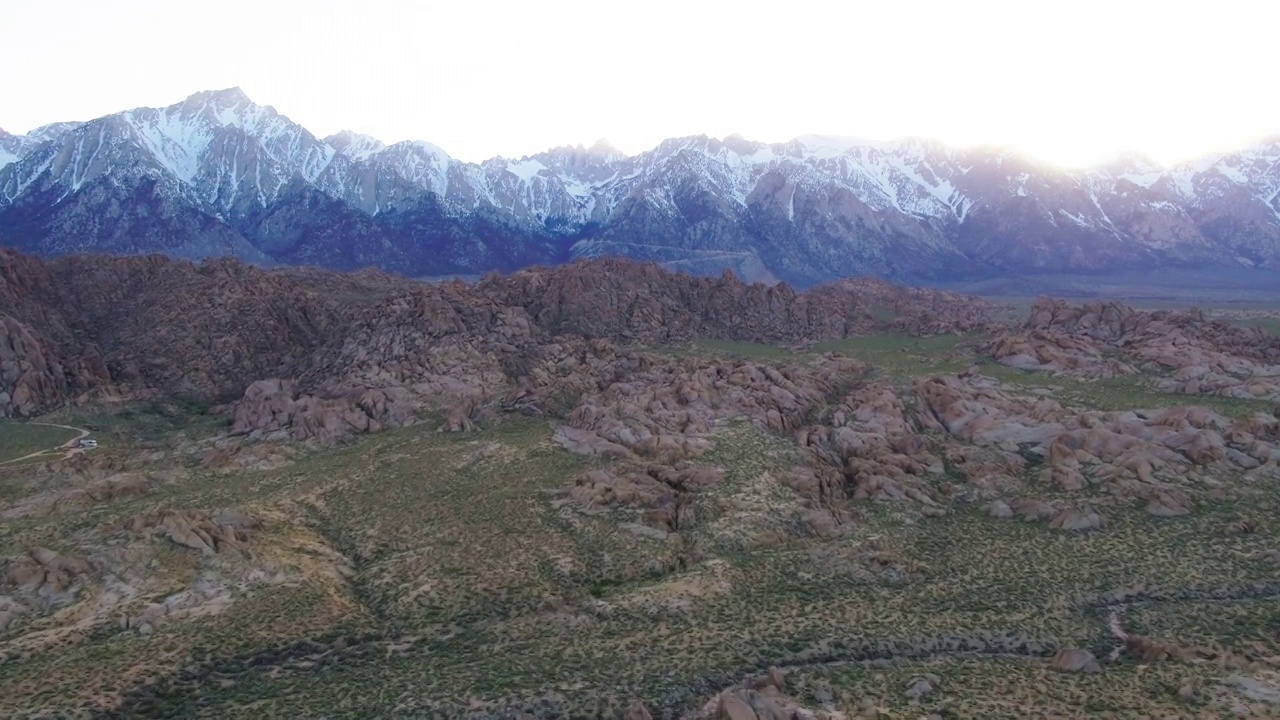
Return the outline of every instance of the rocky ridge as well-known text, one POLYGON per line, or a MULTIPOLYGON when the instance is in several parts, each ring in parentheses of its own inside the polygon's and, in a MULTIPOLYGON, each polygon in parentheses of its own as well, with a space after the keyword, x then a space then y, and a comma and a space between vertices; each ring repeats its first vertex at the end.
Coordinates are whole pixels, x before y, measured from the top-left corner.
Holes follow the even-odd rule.
POLYGON ((1001 334, 986 351, 1001 363, 1016 368, 1097 377, 1137 374, 1140 370, 1160 374, 1159 390, 1167 392, 1280 402, 1280 338, 1258 327, 1246 328, 1207 318, 1201 311, 1141 311, 1116 302, 1096 302, 1074 307, 1058 300, 1038 300, 1021 332, 1001 334))
MULTIPOLYGON (((911 528, 988 515, 1001 526, 1083 545, 1123 533, 1135 514, 1156 528, 1202 521, 1229 539, 1259 534, 1259 517, 1218 518, 1209 508, 1280 480, 1280 414, 1262 410, 1229 416, 1206 406, 1093 410, 972 369, 900 377, 839 354, 795 353, 774 361, 683 354, 660 346, 703 337, 799 345, 886 329, 925 333, 990 328, 983 303, 961 296, 903 289, 875 281, 849 281, 807 292, 683 275, 621 259, 427 286, 375 272, 350 275, 310 270, 264 271, 226 260, 195 265, 161 258, 41 261, 6 253, 0 274, 11 363, 22 379, 20 413, 99 399, 186 397, 219 403, 231 427, 199 442, 177 437, 155 455, 180 459, 161 471, 145 453, 80 455, 16 476, 28 495, 4 507, 4 520, 22 520, 142 497, 190 474, 211 485, 196 467, 227 473, 281 467, 318 445, 431 419, 416 438, 456 439, 430 431, 471 432, 480 444, 503 413, 547 419, 545 450, 595 456, 591 466, 556 478, 562 485, 528 501, 568 522, 606 515, 628 536, 658 548, 644 563, 610 566, 611 580, 626 581, 715 567, 719 550, 786 548, 812 571, 896 589, 925 585, 936 570, 867 534, 871 505, 911 528), (743 428, 786 447, 785 464, 764 472, 739 495, 724 496, 731 475, 713 459, 718 445, 743 428), (72 372, 92 346, 102 372, 72 372)), ((248 590, 322 578, 343 598, 369 556, 339 554, 297 505, 324 501, 287 490, 281 504, 248 512, 210 502, 129 513, 77 545, 34 544, 8 552, 0 598, 0 624, 42 622, 74 604, 80 629, 110 624, 137 637, 164 633, 166 624, 223 612, 248 590), (146 568, 169 548, 200 572, 164 588, 146 568)), ((1037 304, 1026 326, 975 350, 1008 360, 1001 348, 1072 356, 1060 372, 1091 378, 1151 367, 1157 379, 1210 353, 1225 366, 1270 364, 1270 337, 1208 323, 1194 313, 1158 315, 1104 305, 1075 308, 1047 301, 1037 304)), ((1118 656, 1149 663, 1238 662, 1171 639, 1105 633, 1106 613, 1177 595, 1130 589, 1102 595, 1074 585, 1099 637, 1051 638, 962 628, 924 636, 860 636, 839 650, 801 649, 795 666, 1000 654, 1063 673, 1112 673, 1118 656)), ((834 708, 830 696, 788 696, 788 670, 778 669, 729 688, 733 675, 718 675, 630 706, 629 717, 850 717, 882 717, 874 697, 834 708)), ((375 641, 336 639, 277 649, 291 670, 307 675, 315 665, 410 651, 422 639, 390 634, 375 641)), ((922 671, 893 690, 921 714, 944 711, 953 680, 922 671)), ((622 592, 552 601, 567 617, 590 606, 603 614, 647 602, 622 592)), ((432 708, 450 716, 528 717, 463 703, 455 696, 432 708)), ((9 644, 10 657, 50 645, 53 634, 29 633, 9 644)), ((1269 585, 1251 591, 1185 595, 1196 600, 1275 596, 1269 585)), ((1247 558, 1269 570, 1277 557, 1271 549, 1247 558)), ((566 705, 529 710, 537 718, 570 713, 566 705)), ((770 663, 786 660, 780 647, 770 647, 770 663)))
MULTIPOLYGON (((335 403, 360 410, 377 423, 401 424, 420 407, 437 409, 462 396, 498 397, 536 380, 538 371, 563 374, 564 362, 613 352, 607 346, 669 343, 700 337, 789 343, 835 339, 888 326, 918 332, 972 328, 986 322, 985 303, 949 293, 909 290, 875 282, 838 284, 799 294, 786 286, 747 285, 730 274, 717 279, 684 275, 626 260, 599 260, 487 278, 473 286, 458 282, 428 285, 373 271, 350 274, 304 269, 264 271, 234 260, 211 260, 198 265, 164 258, 68 258, 46 261, 4 250, 0 255, 0 399, 0 414, 25 416, 66 403, 100 397, 179 396, 211 403, 238 401, 238 427, 270 431, 307 425, 302 418, 330 414, 335 403), (880 321, 886 309, 903 314, 880 321)), ((339 434, 345 420, 323 419, 298 437, 339 434)))

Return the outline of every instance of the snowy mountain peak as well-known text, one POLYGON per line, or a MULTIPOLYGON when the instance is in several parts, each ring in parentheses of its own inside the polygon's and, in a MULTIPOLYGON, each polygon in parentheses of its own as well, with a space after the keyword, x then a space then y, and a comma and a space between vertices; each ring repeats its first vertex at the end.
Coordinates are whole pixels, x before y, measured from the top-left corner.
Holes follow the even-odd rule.
POLYGON ((723 145, 740 156, 745 156, 754 155, 757 151, 766 146, 762 143, 756 142, 747 139, 740 134, 735 133, 726 137, 721 141, 723 145))
POLYGON ((1280 152, 1280 134, 1274 134, 1262 138, 1249 147, 1230 154, 1246 155, 1255 154, 1271 154, 1276 152, 1280 152))
POLYGON ((708 151, 712 142, 719 143, 705 134, 673 138, 662 141, 651 153, 658 156, 674 155, 683 150, 695 150, 708 151))
POLYGON ((256 105, 239 87, 216 91, 206 91, 194 94, 182 102, 162 109, 161 112, 167 115, 181 118, 185 121, 189 119, 202 118, 222 127, 236 126, 250 131, 259 130, 281 118, 273 107, 256 105))
POLYGON ((374 137, 347 130, 345 130, 323 139, 339 153, 356 161, 366 160, 387 147, 383 142, 374 137))
POLYGON ((1163 167, 1143 154, 1135 152, 1127 152, 1122 154, 1105 166, 1103 170, 1117 174, 1142 173, 1156 173, 1163 172, 1163 167))
POLYGON ((810 154, 817 157, 832 157, 843 155, 856 148, 883 149, 886 144, 861 138, 846 136, 809 134, 796 137, 788 143, 801 146, 810 154))
POLYGON ((606 138, 600 138, 593 143, 587 150, 587 152, 598 156, 621 157, 626 157, 623 153, 615 148, 606 138))
POLYGON ((24 138, 6 132, 0 128, 0 169, 10 164, 17 160, 21 153, 24 145, 24 138))
POLYGON ((442 148, 432 143, 421 140, 410 140, 395 143, 385 148, 386 151, 410 151, 415 154, 422 155, 438 156, 448 160, 452 157, 442 148))
POLYGON ((20 136, 0 132, 0 221, 27 222, 31 207, 51 218, 41 242, 56 251, 96 247, 95 232, 134 252, 133 228, 168 236, 140 196, 187 209, 198 244, 214 224, 280 261, 377 264, 416 273, 438 262, 451 271, 613 252, 716 271, 737 263, 805 283, 865 272, 950 274, 1013 268, 1095 270, 1123 263, 1142 268, 1154 260, 1236 262, 1251 266, 1280 266, 1280 137, 1236 153, 1218 154, 1165 169, 1141 156, 1127 155, 1103 167, 1067 172, 1002 147, 952 148, 935 141, 910 137, 886 143, 836 135, 802 135, 784 143, 761 143, 736 134, 721 138, 698 135, 668 139, 649 151, 628 157, 606 141, 561 147, 515 160, 460 161, 430 142, 408 141, 387 145, 372 137, 345 130, 322 140, 270 107, 257 105, 239 88, 200 92, 168 107, 129 110, 85 123, 56 123, 20 136), (447 263, 439 251, 442 237, 456 243, 447 263), (61 207, 80 214, 78 223, 63 223, 61 207), (147 210, 125 223, 132 206, 147 210), (405 255, 388 261, 388 247, 405 255))
MULTIPOLYGON (((1144 188, 1149 188, 1165 175, 1166 169, 1140 153, 1130 152, 1123 154, 1097 170, 1097 174, 1110 177, 1115 180, 1124 180, 1144 188)), ((1081 174, 1086 177, 1093 171, 1085 171, 1081 174)))
POLYGON ((952 152, 944 143, 934 139, 914 136, 903 138, 892 143, 880 144, 881 148, 890 148, 902 153, 921 156, 930 155, 943 155, 952 152))
POLYGON ((578 157, 589 158, 593 162, 617 162, 627 159, 627 155, 613 146, 608 140, 601 138, 590 146, 576 145, 566 145, 552 148, 540 153, 522 156, 520 160, 553 158, 558 157, 578 157))
POLYGON ((39 128, 28 135, 21 151, 23 163, 9 193, 15 195, 45 172, 57 177, 63 198, 103 178, 129 170, 166 182, 166 193, 180 194, 221 214, 235 207, 264 207, 297 177, 311 184, 328 168, 336 152, 299 125, 278 114, 272 107, 255 105, 239 88, 196 93, 176 104, 160 108, 137 108, 83 123, 60 123, 39 128))
POLYGON ((215 104, 222 106, 239 106, 254 103, 239 86, 218 90, 210 90, 197 92, 188 97, 182 104, 198 104, 202 105, 215 104))
POLYGON ((71 121, 67 122, 57 122, 44 125, 34 129, 27 133, 23 136, 28 143, 35 144, 54 139, 84 124, 83 122, 77 121, 71 121))
POLYGON ((522 157, 519 161, 508 162, 506 169, 523 178, 535 178, 544 169, 561 176, 566 183, 568 191, 576 196, 591 195, 591 185, 603 182, 617 174, 619 165, 627 160, 627 156, 601 139, 588 148, 581 145, 559 147, 531 156, 522 157))

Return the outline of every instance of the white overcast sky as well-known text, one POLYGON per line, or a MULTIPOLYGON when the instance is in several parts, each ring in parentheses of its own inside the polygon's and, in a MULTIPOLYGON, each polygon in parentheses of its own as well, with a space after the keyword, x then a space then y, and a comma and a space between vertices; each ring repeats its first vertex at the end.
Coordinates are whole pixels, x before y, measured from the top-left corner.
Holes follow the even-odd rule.
POLYGON ((237 86, 322 136, 346 128, 387 140, 427 139, 463 160, 519 156, 566 144, 589 144, 602 137, 632 154, 673 136, 733 134, 772 143, 810 132, 887 140, 916 134, 956 145, 998 144, 1056 163, 1076 166, 1109 160, 1122 151, 1140 151, 1165 164, 1280 134, 1279 3, 1266 0, 1197 2, 1128 0, 816 2, 796 0, 763 3, 692 0, 472 2, 219 0, 0 0, 0 127, 16 133, 56 120, 82 120, 133 107, 171 104, 198 90, 237 86))

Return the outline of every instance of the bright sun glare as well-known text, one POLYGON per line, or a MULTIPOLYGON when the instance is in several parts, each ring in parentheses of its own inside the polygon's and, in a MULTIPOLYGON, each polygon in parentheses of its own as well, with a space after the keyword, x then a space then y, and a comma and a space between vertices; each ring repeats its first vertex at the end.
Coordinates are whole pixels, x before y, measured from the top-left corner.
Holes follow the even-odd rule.
POLYGON ((605 136, 623 151, 639 153, 667 137, 700 134, 780 141, 811 132, 882 140, 925 135, 955 145, 1000 144, 1064 166, 1091 165, 1134 150, 1165 164, 1240 146, 1280 131, 1280 98, 1270 83, 1278 5, 1253 2, 1006 2, 836 3, 795 0, 782 4, 711 2, 463 2, 226 0, 217 4, 130 0, 111 2, 72 0, 58 3, 7 2, 0 6, 0 57, 10 71, 0 98, 0 127, 21 132, 46 122, 94 117, 134 106, 170 104, 197 90, 236 86, 322 135, 349 128, 389 141, 427 139, 462 159, 476 161, 498 154, 513 158, 563 144, 586 144, 605 136))

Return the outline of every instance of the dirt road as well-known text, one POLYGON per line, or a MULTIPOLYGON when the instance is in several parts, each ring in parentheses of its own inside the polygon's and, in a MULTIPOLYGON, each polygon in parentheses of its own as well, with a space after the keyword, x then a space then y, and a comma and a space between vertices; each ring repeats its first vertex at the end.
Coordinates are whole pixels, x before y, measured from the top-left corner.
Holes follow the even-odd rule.
POLYGON ((49 456, 63 450, 61 459, 66 459, 81 452, 85 449, 78 447, 78 442, 89 435, 91 431, 81 428, 49 423, 33 423, 26 424, 66 429, 79 433, 76 437, 60 445, 0 463, 0 467, 21 462, 35 458, 49 456))

